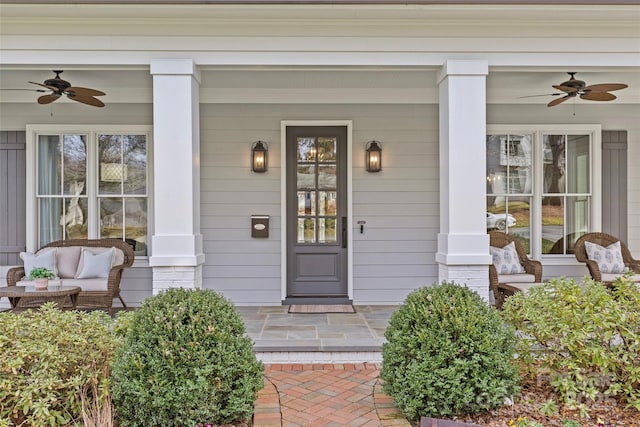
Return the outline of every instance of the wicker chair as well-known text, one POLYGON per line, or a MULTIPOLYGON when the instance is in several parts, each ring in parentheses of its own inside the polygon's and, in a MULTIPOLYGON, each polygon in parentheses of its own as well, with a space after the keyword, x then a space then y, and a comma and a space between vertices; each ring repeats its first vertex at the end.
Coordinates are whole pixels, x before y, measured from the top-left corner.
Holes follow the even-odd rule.
MULTIPOLYGON (((131 245, 119 239, 103 238, 105 239, 76 239, 55 241, 43 246, 40 250, 51 247, 70 247, 74 246, 94 248, 109 248, 114 247, 120 249, 124 256, 124 261, 120 264, 111 267, 107 280, 107 291, 101 291, 93 290, 89 291, 81 291, 78 297, 77 304, 77 308, 82 309, 103 309, 113 315, 113 299, 119 298, 123 306, 127 308, 120 294, 120 283, 123 270, 133 264, 134 258, 134 253, 131 245)), ((7 286, 14 286, 25 277, 25 271, 23 266, 18 266, 10 269, 7 273, 7 286)))
POLYGON ((524 267, 525 273, 519 274, 499 274, 494 264, 489 265, 489 273, 490 289, 493 293, 495 300, 495 306, 499 309, 501 309, 507 294, 497 286, 501 283, 519 282, 524 283, 539 283, 542 279, 542 265, 539 261, 530 259, 521 243, 508 234, 498 231, 489 231, 490 246, 500 248, 514 242, 515 246, 521 265, 524 267))
POLYGON ((623 274, 607 273, 602 273, 597 262, 588 258, 585 242, 590 242, 605 247, 620 241, 621 252, 624 263, 634 274, 634 280, 640 283, 640 261, 633 258, 631 253, 625 244, 619 239, 609 234, 598 232, 588 233, 582 236, 576 241, 575 248, 575 257, 580 263, 585 263, 593 280, 603 282, 610 287, 614 280, 623 274))

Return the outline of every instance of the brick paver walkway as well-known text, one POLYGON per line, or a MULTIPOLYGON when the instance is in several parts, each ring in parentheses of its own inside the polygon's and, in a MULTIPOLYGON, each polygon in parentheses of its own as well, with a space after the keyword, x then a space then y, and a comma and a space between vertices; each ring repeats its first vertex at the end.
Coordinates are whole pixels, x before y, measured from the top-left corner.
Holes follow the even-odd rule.
POLYGON ((265 365, 265 388, 259 393, 255 408, 254 427, 281 426, 285 427, 302 426, 308 427, 335 426, 365 426, 370 427, 403 426, 410 427, 409 423, 393 405, 392 400, 383 393, 379 377, 379 365, 366 363, 362 364, 311 364, 265 365))

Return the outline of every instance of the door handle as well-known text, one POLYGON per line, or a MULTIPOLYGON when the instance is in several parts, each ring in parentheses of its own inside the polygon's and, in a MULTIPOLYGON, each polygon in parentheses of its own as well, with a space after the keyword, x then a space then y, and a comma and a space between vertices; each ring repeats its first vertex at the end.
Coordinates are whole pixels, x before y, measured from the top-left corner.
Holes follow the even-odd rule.
POLYGON ((342 248, 347 248, 347 217, 342 217, 342 248))

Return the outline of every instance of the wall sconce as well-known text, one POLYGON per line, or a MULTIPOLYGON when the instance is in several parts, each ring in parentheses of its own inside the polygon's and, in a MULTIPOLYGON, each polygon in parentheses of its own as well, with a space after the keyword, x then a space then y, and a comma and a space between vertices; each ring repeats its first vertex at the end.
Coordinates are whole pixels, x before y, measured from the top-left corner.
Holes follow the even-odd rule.
POLYGON ((261 141, 256 141, 252 146, 251 153, 252 151, 252 171, 258 173, 262 173, 267 171, 268 157, 268 148, 265 142, 261 141))
POLYGON ((382 151, 380 143, 376 141, 371 141, 366 144, 365 157, 365 167, 368 172, 379 172, 381 169, 381 151, 382 151))

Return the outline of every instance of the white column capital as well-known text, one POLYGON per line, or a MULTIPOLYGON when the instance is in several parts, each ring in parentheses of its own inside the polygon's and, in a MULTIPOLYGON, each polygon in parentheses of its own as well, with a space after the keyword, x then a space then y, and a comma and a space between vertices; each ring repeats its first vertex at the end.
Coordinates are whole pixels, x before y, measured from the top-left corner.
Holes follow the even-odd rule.
POLYGON ((192 75, 200 84, 201 80, 201 75, 199 69, 193 60, 189 59, 155 59, 150 62, 150 75, 192 75))
POLYGON ((449 76, 455 75, 474 76, 472 75, 483 76, 488 75, 488 61, 484 60, 447 60, 443 65, 438 75, 437 80, 438 84, 444 79, 449 76))

